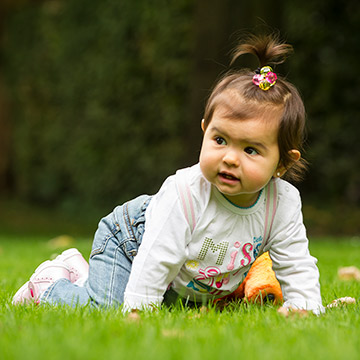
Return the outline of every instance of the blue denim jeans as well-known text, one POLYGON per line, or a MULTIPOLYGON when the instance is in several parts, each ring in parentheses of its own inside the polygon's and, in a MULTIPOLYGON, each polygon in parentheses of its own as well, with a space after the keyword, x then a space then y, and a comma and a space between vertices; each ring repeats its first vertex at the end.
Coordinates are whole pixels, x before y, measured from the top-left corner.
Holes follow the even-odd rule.
POLYGON ((73 306, 90 304, 96 306, 118 306, 122 304, 124 300, 124 293, 129 277, 133 260, 141 243, 144 231, 145 223, 145 211, 151 199, 149 195, 143 195, 120 206, 116 207, 112 213, 102 219, 95 234, 89 262, 89 277, 82 288, 65 279, 61 279, 57 281, 48 288, 41 297, 41 303, 50 303, 65 304, 73 306))

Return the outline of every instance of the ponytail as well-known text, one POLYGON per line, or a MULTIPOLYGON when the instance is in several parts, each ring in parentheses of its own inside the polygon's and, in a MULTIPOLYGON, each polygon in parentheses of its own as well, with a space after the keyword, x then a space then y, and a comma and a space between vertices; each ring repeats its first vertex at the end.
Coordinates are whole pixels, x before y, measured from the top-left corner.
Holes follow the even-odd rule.
POLYGON ((284 43, 280 41, 278 35, 266 35, 260 36, 250 35, 241 43, 235 48, 233 52, 231 64, 233 64, 236 59, 242 55, 247 54, 251 54, 256 56, 258 60, 260 68, 267 65, 275 65, 283 63, 289 55, 293 53, 293 48, 291 45, 284 43))

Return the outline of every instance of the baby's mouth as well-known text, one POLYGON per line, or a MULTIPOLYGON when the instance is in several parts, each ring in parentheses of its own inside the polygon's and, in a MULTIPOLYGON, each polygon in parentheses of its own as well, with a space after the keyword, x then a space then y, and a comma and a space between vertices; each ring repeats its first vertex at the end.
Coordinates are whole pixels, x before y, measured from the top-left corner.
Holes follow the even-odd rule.
POLYGON ((218 174, 221 175, 219 176, 225 179, 234 181, 238 181, 239 179, 231 174, 222 172, 218 174))

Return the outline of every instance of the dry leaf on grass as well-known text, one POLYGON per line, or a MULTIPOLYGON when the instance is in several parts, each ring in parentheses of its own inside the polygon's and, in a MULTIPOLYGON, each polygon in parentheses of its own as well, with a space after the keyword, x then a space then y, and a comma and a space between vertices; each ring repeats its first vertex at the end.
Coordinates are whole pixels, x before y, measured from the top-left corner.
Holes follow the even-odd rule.
POLYGON ((162 330, 162 334, 164 337, 175 338, 179 338, 184 337, 184 331, 175 329, 164 329, 162 330))
POLYGON ((51 249, 64 248, 73 246, 74 242, 75 244, 75 239, 72 237, 68 235, 61 235, 59 236, 54 238, 48 241, 48 245, 51 249))
POLYGON ((337 299, 332 302, 326 306, 328 307, 326 308, 338 307, 339 305, 346 304, 354 304, 356 303, 356 299, 351 297, 343 297, 338 299, 337 299))
POLYGON ((357 267, 353 266, 348 266, 350 267, 343 267, 339 268, 338 272, 338 276, 340 280, 355 280, 360 281, 360 271, 357 267))

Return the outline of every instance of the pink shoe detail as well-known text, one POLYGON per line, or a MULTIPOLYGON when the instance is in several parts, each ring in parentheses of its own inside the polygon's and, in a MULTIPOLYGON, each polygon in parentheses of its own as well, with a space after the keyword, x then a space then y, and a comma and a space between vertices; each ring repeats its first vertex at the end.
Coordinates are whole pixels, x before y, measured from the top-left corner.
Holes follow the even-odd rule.
POLYGON ((57 256, 56 260, 63 262, 69 268, 70 274, 70 282, 78 284, 76 285, 82 286, 88 277, 89 271, 89 265, 78 250, 74 248, 70 248, 72 249, 65 250, 61 255, 57 256))

